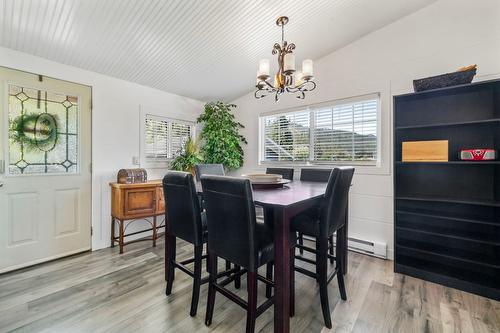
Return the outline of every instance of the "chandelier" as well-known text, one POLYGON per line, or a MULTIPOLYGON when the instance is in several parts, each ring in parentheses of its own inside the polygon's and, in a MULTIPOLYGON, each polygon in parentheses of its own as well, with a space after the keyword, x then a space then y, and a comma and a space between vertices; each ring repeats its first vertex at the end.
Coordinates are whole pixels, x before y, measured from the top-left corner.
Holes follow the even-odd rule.
POLYGON ((278 71, 274 76, 274 81, 272 85, 270 82, 270 64, 269 59, 261 59, 259 63, 259 68, 257 75, 256 90, 254 94, 255 98, 259 99, 271 94, 275 94, 275 101, 278 102, 281 94, 285 92, 295 94, 298 99, 305 99, 305 92, 311 91, 315 89, 316 85, 313 74, 313 61, 309 59, 302 61, 302 71, 295 71, 295 56, 293 52, 295 45, 284 40, 284 27, 289 21, 288 17, 282 16, 277 19, 276 25, 281 27, 282 31, 282 37, 281 46, 278 42, 273 45, 272 55, 278 55, 278 71))

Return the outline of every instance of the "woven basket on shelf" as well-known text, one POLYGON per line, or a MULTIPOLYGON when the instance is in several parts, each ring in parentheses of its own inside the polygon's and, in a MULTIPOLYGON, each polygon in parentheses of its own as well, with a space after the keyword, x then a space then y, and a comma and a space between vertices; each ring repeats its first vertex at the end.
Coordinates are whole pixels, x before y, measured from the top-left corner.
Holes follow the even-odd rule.
POLYGON ((471 83, 476 73, 477 68, 473 67, 473 68, 467 70, 444 74, 427 78, 419 79, 413 81, 414 91, 417 92, 440 88, 448 87, 458 85, 471 83))

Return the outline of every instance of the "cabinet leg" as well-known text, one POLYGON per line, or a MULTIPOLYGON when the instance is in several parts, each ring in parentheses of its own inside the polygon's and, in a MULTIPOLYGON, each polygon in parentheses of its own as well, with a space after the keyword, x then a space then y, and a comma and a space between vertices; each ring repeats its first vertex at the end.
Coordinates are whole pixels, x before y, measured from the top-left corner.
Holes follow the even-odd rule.
POLYGON ((152 234, 153 242, 153 247, 156 247, 157 231, 157 216, 153 216, 153 236, 152 234))
POLYGON ((115 236, 115 219, 116 218, 112 217, 111 222, 111 247, 114 248, 115 244, 114 238, 115 236))
POLYGON ((123 254, 124 240, 124 221, 122 220, 118 220, 119 222, 119 240, 120 254, 123 254))

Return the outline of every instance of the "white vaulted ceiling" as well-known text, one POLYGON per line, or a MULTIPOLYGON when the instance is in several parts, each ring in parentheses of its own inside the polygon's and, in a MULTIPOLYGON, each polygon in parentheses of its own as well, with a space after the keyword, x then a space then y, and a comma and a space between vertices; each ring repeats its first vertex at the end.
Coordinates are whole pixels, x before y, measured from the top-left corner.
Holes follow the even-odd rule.
POLYGON ((290 21, 285 30, 286 39, 297 44, 296 57, 298 62, 305 58, 317 59, 351 42, 364 35, 415 11, 436 0, 286 0, 281 1, 271 0, 39 0, 0 0, 0 45, 44 58, 201 100, 223 99, 229 101, 252 90, 259 59, 265 57, 275 60, 271 53, 273 44, 280 41, 280 30, 274 23, 279 15, 289 15, 290 21))

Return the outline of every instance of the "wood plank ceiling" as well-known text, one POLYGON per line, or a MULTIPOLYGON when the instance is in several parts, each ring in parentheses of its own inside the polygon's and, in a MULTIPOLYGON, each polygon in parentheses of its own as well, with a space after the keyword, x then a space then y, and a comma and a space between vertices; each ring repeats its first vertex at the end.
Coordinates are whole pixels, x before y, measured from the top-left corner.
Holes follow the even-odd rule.
POLYGON ((415 11, 436 0, 288 0, 276 1, 254 0, 250 1, 220 0, 0 0, 0 46, 17 50, 55 61, 204 101, 218 99, 229 101, 252 90, 259 59, 265 57, 271 58, 271 46, 280 40, 280 31, 274 20, 281 15, 290 16, 290 22, 286 28, 286 39, 297 44, 296 56, 298 62, 305 58, 317 59, 351 42, 364 35, 415 11))

